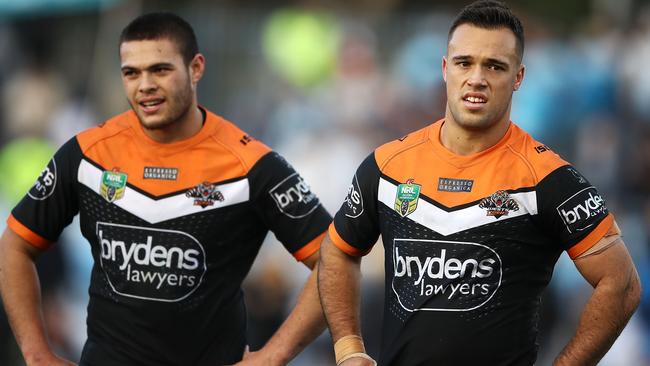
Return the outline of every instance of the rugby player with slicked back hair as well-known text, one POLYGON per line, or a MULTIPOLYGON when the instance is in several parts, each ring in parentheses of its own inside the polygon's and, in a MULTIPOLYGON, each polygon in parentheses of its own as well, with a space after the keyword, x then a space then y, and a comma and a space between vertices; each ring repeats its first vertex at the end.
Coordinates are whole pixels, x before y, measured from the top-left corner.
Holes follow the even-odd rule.
POLYGON ((576 332, 554 361, 554 366, 596 365, 619 335, 640 302, 639 276, 621 238, 621 233, 601 194, 583 175, 545 145, 536 141, 509 119, 513 94, 524 82, 524 37, 522 24, 502 1, 480 0, 462 9, 450 28, 446 55, 441 60, 447 95, 445 118, 378 148, 362 162, 352 180, 348 196, 336 215, 322 246, 318 280, 320 298, 333 339, 337 366, 374 365, 375 361, 365 353, 359 322, 359 282, 361 257, 369 252, 381 234, 385 255, 385 307, 379 366, 453 365, 530 366, 536 362, 540 300, 560 254, 566 251, 583 277, 595 288, 584 309, 576 332))
POLYGON ((91 366, 232 365, 284 365, 326 328, 316 288, 316 266, 321 242, 331 218, 299 174, 281 156, 228 121, 198 105, 196 87, 205 70, 205 58, 199 51, 194 31, 186 21, 171 13, 154 13, 137 17, 123 30, 119 44, 122 82, 132 109, 73 137, 59 149, 29 192, 13 210, 0 243, 0 291, 14 333, 27 365, 69 365, 73 363, 57 356, 49 346, 41 316, 38 279, 34 270, 34 259, 57 240, 62 230, 79 213, 81 230, 90 245, 94 262, 89 294, 86 341, 79 364, 91 366), (270 229, 289 252, 312 270, 296 306, 282 326, 261 350, 244 355, 246 344, 246 314, 241 285, 270 229))

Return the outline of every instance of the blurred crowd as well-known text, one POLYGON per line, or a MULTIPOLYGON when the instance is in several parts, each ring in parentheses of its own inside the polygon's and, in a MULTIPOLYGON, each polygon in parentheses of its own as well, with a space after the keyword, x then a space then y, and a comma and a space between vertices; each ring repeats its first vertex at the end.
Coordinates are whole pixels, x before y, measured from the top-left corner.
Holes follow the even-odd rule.
MULTIPOLYGON (((0 5, 0 214, 4 218, 27 190, 55 150, 74 134, 128 108, 119 77, 118 36, 125 24, 140 13, 161 10, 176 11, 194 26, 208 69, 198 88, 200 104, 230 120, 284 155, 298 169, 332 215, 339 209, 355 169, 374 147, 438 120, 444 115, 445 91, 441 73, 441 57, 445 54, 448 27, 461 4, 450 1, 433 2, 388 0, 347 2, 339 1, 238 1, 86 1, 66 7, 43 5, 20 11, 0 5)), ((522 89, 514 94, 512 120, 575 165, 600 190, 619 223, 644 285, 650 283, 650 73, 645 63, 650 59, 650 5, 628 0, 589 0, 570 2, 509 1, 524 23, 526 34, 525 64, 526 73, 522 89)), ((90 247, 73 222, 53 248, 40 258, 38 268, 42 284, 44 316, 51 342, 61 354, 77 360, 85 337, 85 310, 91 263, 90 247)), ((249 314, 249 338, 253 350, 263 344, 284 319, 308 273, 270 234, 244 286, 249 314)), ((591 289, 565 254, 557 264, 551 284, 544 295, 538 364, 547 366, 571 336, 591 289)), ((370 355, 377 355, 383 304, 383 247, 379 242, 363 262, 363 330, 370 355)), ((601 365, 650 365, 650 296, 646 290, 636 314, 601 365)), ((333 365, 331 341, 326 333, 291 365, 333 365)), ((5 317, 0 308, 0 365, 23 365, 5 317)))

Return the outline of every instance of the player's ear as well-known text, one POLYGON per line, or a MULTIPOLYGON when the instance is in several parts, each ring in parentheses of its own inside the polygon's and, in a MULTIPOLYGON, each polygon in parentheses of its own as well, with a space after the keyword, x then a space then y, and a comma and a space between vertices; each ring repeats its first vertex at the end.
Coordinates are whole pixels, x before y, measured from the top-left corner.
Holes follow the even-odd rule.
POLYGON ((520 87, 523 81, 525 73, 525 64, 521 63, 517 72, 513 88, 516 92, 520 87))
POLYGON ((446 83, 447 75, 446 76, 447 70, 447 61, 446 56, 443 56, 442 59, 442 74, 444 82, 446 83))
POLYGON ((202 77, 205 70, 205 57, 201 53, 197 53, 194 57, 190 62, 189 67, 190 77, 193 85, 196 85, 202 77))

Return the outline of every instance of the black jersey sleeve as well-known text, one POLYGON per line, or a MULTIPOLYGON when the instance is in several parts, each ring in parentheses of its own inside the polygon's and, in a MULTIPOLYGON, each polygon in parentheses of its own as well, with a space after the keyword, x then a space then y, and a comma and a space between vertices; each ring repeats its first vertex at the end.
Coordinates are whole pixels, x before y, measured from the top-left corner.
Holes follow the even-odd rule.
POLYGON ((573 166, 565 165, 553 171, 539 182, 536 189, 537 195, 538 219, 544 231, 550 234, 553 239, 573 258, 577 257, 596 243, 605 235, 612 225, 613 217, 608 211, 604 199, 594 187, 573 166))
POLYGON ((332 218, 304 180, 286 160, 276 152, 270 152, 264 156, 253 166, 248 175, 251 189, 251 199, 255 209, 267 226, 283 244, 288 251, 292 253, 297 260, 303 260, 319 250, 322 239, 332 218))
POLYGON ((341 207, 335 216, 333 224, 330 228, 330 237, 336 246, 348 254, 358 256, 367 254, 378 239, 380 233, 377 207, 380 172, 373 152, 361 164, 357 170, 348 189, 347 195, 341 207))
POLYGON ((8 220, 9 227, 15 232, 33 245, 44 249, 57 240, 62 231, 71 221, 78 212, 78 198, 77 175, 78 169, 81 159, 81 150, 76 138, 72 138, 59 149, 41 173, 33 186, 13 210, 8 220))

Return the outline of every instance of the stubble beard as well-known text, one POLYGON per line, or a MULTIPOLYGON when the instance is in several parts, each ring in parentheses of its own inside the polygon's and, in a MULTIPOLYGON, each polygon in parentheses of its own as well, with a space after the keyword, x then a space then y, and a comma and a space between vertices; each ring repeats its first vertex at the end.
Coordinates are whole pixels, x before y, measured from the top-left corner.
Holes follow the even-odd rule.
POLYGON ((457 125, 464 129, 480 132, 481 131, 486 131, 498 124, 504 116, 508 113, 510 101, 504 107, 497 110, 488 111, 473 113, 469 111, 462 110, 463 106, 459 103, 457 109, 449 105, 449 110, 453 118, 457 125))
POLYGON ((487 130, 497 122, 497 118, 490 115, 485 115, 479 116, 468 113, 468 114, 461 113, 458 115, 452 112, 452 116, 457 124, 464 129, 476 131, 480 131, 487 130))
MULTIPOLYGON (((145 123, 144 121, 146 117, 142 116, 137 112, 138 119, 143 129, 150 130, 163 130, 180 122, 188 114, 192 104, 192 91, 191 86, 187 83, 187 87, 175 95, 171 100, 167 100, 166 103, 169 108, 169 115, 161 120, 150 123, 145 123)), ((131 103, 132 109, 137 110, 131 103)))

